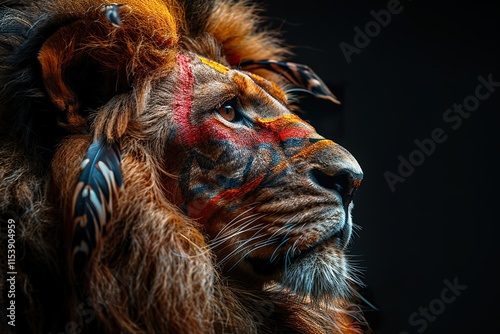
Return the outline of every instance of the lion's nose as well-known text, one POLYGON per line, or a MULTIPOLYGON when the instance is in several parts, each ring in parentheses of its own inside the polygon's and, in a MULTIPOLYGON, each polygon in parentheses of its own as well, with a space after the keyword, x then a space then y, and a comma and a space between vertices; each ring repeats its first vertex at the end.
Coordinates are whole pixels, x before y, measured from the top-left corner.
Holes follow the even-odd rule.
POLYGON ((337 191, 340 195, 344 206, 347 207, 351 202, 355 192, 361 183, 363 177, 363 173, 356 173, 352 170, 344 169, 338 171, 333 175, 329 175, 319 169, 312 169, 312 177, 315 182, 321 186, 325 188, 337 191))
POLYGON ((316 160, 319 164, 311 170, 311 178, 314 182, 323 187, 338 192, 342 198, 343 204, 347 209, 357 189, 360 185, 363 178, 363 173, 356 159, 345 149, 341 146, 335 144, 330 146, 317 155, 316 160))

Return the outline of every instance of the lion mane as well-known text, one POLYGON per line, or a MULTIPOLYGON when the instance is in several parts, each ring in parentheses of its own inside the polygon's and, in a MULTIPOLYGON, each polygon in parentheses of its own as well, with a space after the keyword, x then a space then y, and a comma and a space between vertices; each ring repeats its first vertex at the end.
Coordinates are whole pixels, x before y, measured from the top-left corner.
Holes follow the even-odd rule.
POLYGON ((344 148, 318 135, 313 128, 293 113, 292 93, 306 90, 317 96, 337 101, 310 68, 285 61, 291 53, 277 33, 265 28, 258 7, 245 1, 123 0, 118 4, 97 0, 44 0, 40 1, 1 1, 0 19, 0 201, 2 254, 7 254, 8 222, 15 223, 15 271, 5 255, 0 257, 1 332, 62 333, 360 333, 363 321, 359 306, 353 302, 357 280, 345 259, 344 250, 350 238, 352 197, 361 180, 361 168, 344 148), (6 322, 10 300, 15 300, 15 327, 6 322), (16 279, 15 299, 11 298, 7 281, 13 271, 16 279))

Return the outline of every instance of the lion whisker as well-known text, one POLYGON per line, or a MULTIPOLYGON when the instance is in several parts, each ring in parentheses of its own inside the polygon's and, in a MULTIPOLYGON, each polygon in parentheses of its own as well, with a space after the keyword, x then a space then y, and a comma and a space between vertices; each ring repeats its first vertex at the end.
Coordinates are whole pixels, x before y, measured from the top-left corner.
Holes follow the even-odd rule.
POLYGON ((243 230, 240 230, 232 235, 229 235, 220 240, 218 240, 216 244, 212 245, 210 245, 213 249, 217 249, 218 251, 222 251, 229 247, 231 247, 230 243, 225 245, 223 245, 238 235, 243 234, 261 229, 263 225, 264 224, 258 224, 254 226, 243 230))
POLYGON ((251 250, 250 250, 242 256, 244 257, 248 256, 251 253, 258 249, 269 246, 274 244, 277 239, 268 239, 254 245, 251 250))
POLYGON ((241 252, 249 247, 247 244, 261 237, 262 236, 257 236, 250 238, 244 242, 239 245, 228 254, 222 259, 217 263, 221 266, 223 265, 237 254, 241 252))
POLYGON ((273 236, 279 231, 286 229, 288 230, 283 237, 283 241, 276 247, 271 256, 270 259, 271 262, 275 260, 277 256, 277 254, 275 257, 276 252, 278 251, 280 247, 287 243, 290 239, 289 237, 288 239, 288 234, 293 231, 298 222, 296 223, 292 223, 293 219, 295 219, 298 215, 299 214, 295 214, 294 216, 289 219, 288 220, 283 226, 274 233, 273 232, 273 236))
POLYGON ((240 225, 243 221, 250 220, 259 215, 260 214, 256 213, 251 215, 245 216, 243 218, 239 219, 233 219, 220 230, 217 235, 213 238, 214 240, 219 239, 223 236, 229 234, 231 234, 235 231, 231 229, 236 225, 238 225, 238 230, 241 226, 245 226, 244 225, 240 225))
POLYGON ((247 245, 255 240, 262 238, 262 235, 259 235, 259 232, 266 226, 263 224, 259 224, 260 228, 250 237, 242 242, 239 243, 237 247, 223 258, 219 263, 219 265, 221 265, 226 262, 229 258, 233 257, 233 256, 238 253, 242 251, 240 250, 245 247, 247 245))
POLYGON ((233 226, 234 225, 248 219, 253 218, 246 223, 239 226, 234 230, 228 230, 221 235, 219 235, 210 241, 209 245, 213 248, 215 248, 238 235, 252 231, 255 229, 260 228, 261 224, 256 225, 250 228, 246 228, 265 216, 265 214, 253 214, 255 215, 248 216, 240 220, 233 222, 233 226))
POLYGON ((297 223, 292 223, 292 222, 299 214, 300 213, 296 213, 295 215, 290 218, 270 236, 273 237, 277 234, 286 229, 290 230, 289 231, 294 229, 297 223))
POLYGON ((238 219, 233 219, 221 229, 218 233, 213 239, 214 240, 222 238, 226 235, 234 233, 235 230, 231 229, 234 228, 237 230, 243 228, 254 221, 255 221, 255 217, 260 217, 258 218, 259 220, 261 216, 262 218, 262 214, 257 213, 242 217, 238 219), (241 223, 246 222, 243 224, 241 223))
POLYGON ((239 260, 231 266, 228 270, 229 271, 233 269, 233 268, 250 254, 256 250, 260 248, 272 245, 275 242, 272 240, 266 240, 260 244, 258 244, 254 245, 251 249, 249 249, 251 245, 246 246, 245 248, 249 250, 239 258, 239 260))
MULTIPOLYGON (((259 234, 266 226, 267 228, 267 224, 260 224, 256 226, 260 227, 252 236, 243 242, 238 245, 234 250, 223 258, 219 263, 219 265, 221 265, 228 261, 228 260, 236 254, 241 253, 250 246, 249 244, 255 240, 261 239, 262 237, 263 236, 259 234)), ((247 230, 247 231, 256 229, 255 228, 254 226, 254 228, 247 230)), ((270 238, 269 238, 265 241, 269 241, 270 238)), ((233 265, 231 268, 235 267, 233 265)))
MULTIPOLYGON (((240 217, 245 215, 247 213, 254 209, 254 208, 257 204, 258 203, 253 203, 248 209, 242 212, 235 217, 225 226, 221 229, 215 237, 214 239, 217 239, 218 236, 226 232, 235 222, 239 222, 240 221, 240 217)), ((247 219, 248 217, 252 217, 253 215, 249 215, 251 216, 247 216, 243 219, 247 219)), ((254 215, 258 215, 257 213, 254 215)))

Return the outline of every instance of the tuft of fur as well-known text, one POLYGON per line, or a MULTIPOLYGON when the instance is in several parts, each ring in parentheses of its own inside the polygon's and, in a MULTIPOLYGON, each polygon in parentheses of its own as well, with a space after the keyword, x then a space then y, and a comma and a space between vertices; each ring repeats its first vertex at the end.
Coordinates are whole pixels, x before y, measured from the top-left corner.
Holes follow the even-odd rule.
MULTIPOLYGON (((147 118, 149 108, 159 98, 171 99, 171 96, 152 96, 153 87, 173 70, 177 53, 193 52, 235 68, 244 59, 260 58, 280 60, 290 53, 275 34, 263 29, 258 8, 246 1, 228 1, 122 0, 119 12, 122 25, 116 28, 104 15, 105 2, 98 0, 67 1, 61 0, 2 1, 0 15, 0 228, 0 245, 6 245, 6 225, 9 218, 16 221, 16 328, 19 333, 75 332, 116 333, 360 333, 356 318, 359 312, 346 301, 336 301, 335 307, 320 306, 286 291, 254 290, 222 277, 199 223, 185 215, 165 197, 163 163, 168 157, 161 144, 150 139, 149 133, 164 133, 171 124, 158 124, 158 113, 151 113, 148 127, 137 121, 138 115, 147 118), (75 182, 79 175, 79 166, 89 145, 100 135, 111 141, 120 140, 122 151, 122 169, 126 191, 119 196, 104 242, 99 246, 87 268, 84 283, 75 282, 66 263, 67 228, 75 182)), ((0 260, 1 319, 0 332, 8 332, 14 329, 5 323, 7 303, 6 292, 7 256, 1 255, 0 260)))

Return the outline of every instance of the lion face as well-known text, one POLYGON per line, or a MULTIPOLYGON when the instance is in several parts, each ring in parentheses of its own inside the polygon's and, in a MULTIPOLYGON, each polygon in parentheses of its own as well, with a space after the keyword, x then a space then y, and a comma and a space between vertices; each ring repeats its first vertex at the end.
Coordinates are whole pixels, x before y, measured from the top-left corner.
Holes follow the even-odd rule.
POLYGON ((170 190, 169 195, 187 215, 199 221, 208 236, 219 265, 228 276, 258 285, 273 280, 301 295, 324 296, 337 296, 346 294, 349 275, 344 257, 344 249, 350 238, 352 226, 350 215, 352 197, 362 178, 361 168, 351 154, 339 145, 317 134, 313 127, 289 110, 286 96, 278 86, 254 74, 230 68, 200 57, 179 55, 177 59, 177 67, 174 77, 174 98, 171 118, 172 130, 165 139, 169 156, 177 157, 166 162, 167 170, 178 177, 167 180, 165 189, 177 189, 177 196, 170 190), (320 282, 334 282, 329 287, 320 282))

